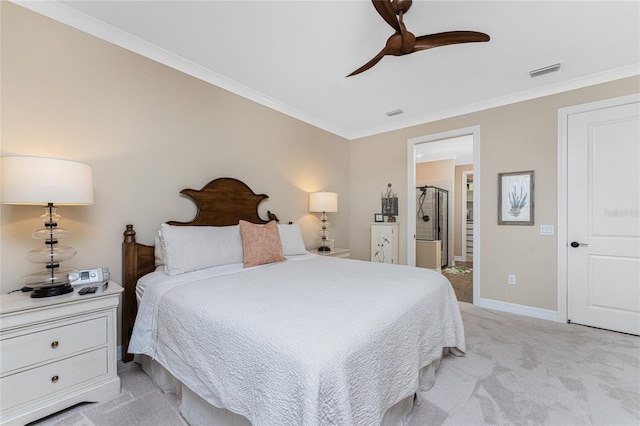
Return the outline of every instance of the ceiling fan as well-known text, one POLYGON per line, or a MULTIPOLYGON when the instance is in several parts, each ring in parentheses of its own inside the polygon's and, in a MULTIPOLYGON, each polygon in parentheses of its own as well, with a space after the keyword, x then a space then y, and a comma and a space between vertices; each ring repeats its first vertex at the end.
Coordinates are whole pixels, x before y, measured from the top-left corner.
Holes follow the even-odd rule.
POLYGON ((403 16, 408 11, 412 4, 412 0, 372 0, 373 5, 382 18, 395 30, 395 33, 389 37, 384 48, 372 59, 364 65, 347 76, 348 77, 361 73, 369 69, 379 62, 384 56, 389 55, 400 56, 427 49, 454 44, 474 42, 486 42, 491 39, 488 35, 480 32, 470 31, 451 31, 421 36, 417 37, 407 30, 403 22, 403 16))

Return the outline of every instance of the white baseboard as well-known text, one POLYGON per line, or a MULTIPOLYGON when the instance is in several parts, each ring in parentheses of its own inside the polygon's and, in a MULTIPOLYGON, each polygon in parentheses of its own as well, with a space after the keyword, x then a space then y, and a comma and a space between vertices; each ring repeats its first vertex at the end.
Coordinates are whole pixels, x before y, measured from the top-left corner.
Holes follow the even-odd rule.
POLYGON ((483 308, 496 310, 536 318, 548 320, 556 322, 558 321, 558 313, 555 311, 507 302, 483 298, 478 298, 474 303, 475 306, 483 308))
POLYGON ((454 256, 454 261, 463 262, 465 261, 463 257, 461 256, 454 256))

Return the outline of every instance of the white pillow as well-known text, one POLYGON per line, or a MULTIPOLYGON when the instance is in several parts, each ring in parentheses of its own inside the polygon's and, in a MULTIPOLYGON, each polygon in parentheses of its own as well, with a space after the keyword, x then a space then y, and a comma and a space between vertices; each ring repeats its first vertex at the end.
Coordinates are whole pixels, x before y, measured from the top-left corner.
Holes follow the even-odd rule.
POLYGON ((284 256, 298 255, 307 253, 300 228, 298 224, 279 225, 278 226, 284 256))
POLYGON ((166 224, 161 224, 161 236, 164 254, 165 272, 169 275, 176 275, 205 268, 243 262, 243 250, 242 241, 238 225, 217 227, 203 226, 174 226, 166 224))
POLYGON ((154 242, 154 251, 155 265, 156 267, 165 265, 164 264, 164 257, 162 244, 161 239, 161 234, 159 230, 159 235, 155 237, 154 242))

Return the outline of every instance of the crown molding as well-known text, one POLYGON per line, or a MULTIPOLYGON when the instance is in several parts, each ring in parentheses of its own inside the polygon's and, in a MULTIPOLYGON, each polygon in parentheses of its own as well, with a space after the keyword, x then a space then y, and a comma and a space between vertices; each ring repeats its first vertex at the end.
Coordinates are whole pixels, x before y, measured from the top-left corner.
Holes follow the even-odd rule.
POLYGON ((397 123, 392 126, 385 126, 350 134, 348 139, 352 140, 423 124, 489 109, 516 103, 573 90, 620 79, 640 75, 640 62, 628 66, 553 84, 492 99, 456 108, 422 116, 397 123))
POLYGON ((207 69, 168 51, 78 11, 55 0, 9 0, 13 3, 89 34, 167 66, 294 118, 346 139, 353 140, 466 114, 559 93, 632 76, 640 74, 640 63, 604 72, 496 98, 395 123, 391 125, 378 127, 351 133, 239 83, 227 77, 207 69))
POLYGON ((166 50, 94 18, 55 0, 9 0, 13 3, 20 6, 123 48, 233 93, 267 107, 346 139, 346 136, 342 130, 311 115, 239 83, 223 75, 214 72, 166 50))

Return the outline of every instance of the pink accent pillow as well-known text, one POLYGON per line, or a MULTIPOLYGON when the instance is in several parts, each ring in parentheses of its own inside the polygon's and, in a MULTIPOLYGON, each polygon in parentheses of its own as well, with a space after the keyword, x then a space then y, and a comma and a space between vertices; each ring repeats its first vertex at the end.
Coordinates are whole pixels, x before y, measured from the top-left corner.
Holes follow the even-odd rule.
POLYGON ((287 260, 283 255, 282 246, 278 227, 275 221, 271 221, 263 226, 240 220, 239 225, 242 238, 244 261, 244 268, 248 267, 277 262, 287 260))

